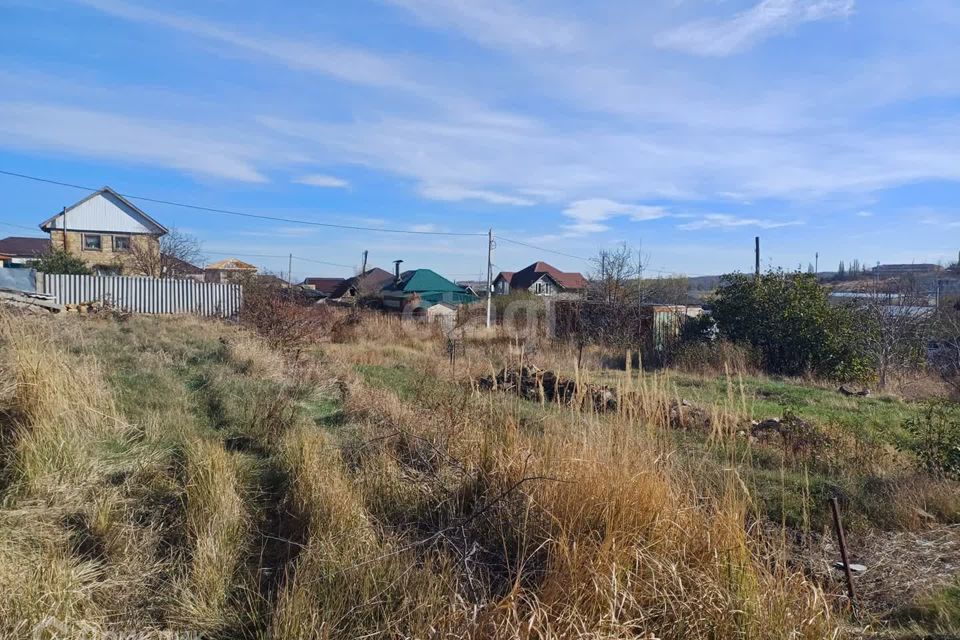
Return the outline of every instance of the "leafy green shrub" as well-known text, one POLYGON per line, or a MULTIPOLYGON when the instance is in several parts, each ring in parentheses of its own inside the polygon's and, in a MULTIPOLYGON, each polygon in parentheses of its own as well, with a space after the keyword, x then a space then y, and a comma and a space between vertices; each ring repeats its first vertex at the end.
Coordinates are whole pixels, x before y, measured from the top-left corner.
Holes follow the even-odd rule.
POLYGON ((83 260, 60 248, 55 248, 44 254, 37 260, 32 263, 33 268, 41 272, 55 274, 80 275, 90 275, 92 272, 83 260))
POLYGON ((907 421, 905 427, 912 438, 906 447, 916 455, 920 465, 932 474, 942 477, 960 479, 960 409, 954 404, 940 401, 930 403, 918 416, 907 421))
POLYGON ((836 379, 851 380, 868 378, 873 374, 864 347, 862 326, 855 311, 849 308, 830 306, 826 291, 812 274, 771 272, 759 277, 737 274, 723 276, 714 304, 713 314, 722 337, 734 342, 749 344, 761 353, 764 366, 771 373, 789 375, 815 374, 836 379))

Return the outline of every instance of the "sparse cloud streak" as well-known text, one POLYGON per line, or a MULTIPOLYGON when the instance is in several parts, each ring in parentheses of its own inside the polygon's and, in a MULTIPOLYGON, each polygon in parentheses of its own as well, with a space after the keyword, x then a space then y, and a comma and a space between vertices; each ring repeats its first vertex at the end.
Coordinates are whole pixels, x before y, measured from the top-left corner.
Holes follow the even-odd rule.
POLYGON ((790 28, 804 23, 846 17, 852 14, 856 0, 762 0, 751 8, 730 18, 698 20, 663 32, 656 37, 655 42, 659 47, 702 56, 727 56, 745 51, 756 44, 790 28))
POLYGON ((741 227, 755 227, 763 229, 773 229, 801 225, 805 223, 801 220, 794 220, 782 221, 742 217, 727 214, 713 213, 703 215, 692 221, 677 226, 679 230, 689 231, 711 229, 733 229, 741 227))
POLYGON ((152 24, 199 38, 228 45, 256 56, 275 60, 292 69, 319 73, 353 84, 384 88, 415 90, 418 85, 401 66, 390 60, 361 49, 335 44, 324 44, 267 34, 252 35, 198 18, 149 8, 117 0, 73 0, 78 3, 116 18, 139 23, 152 24))
POLYGON ((433 26, 454 28, 468 37, 482 44, 513 48, 548 49, 555 50, 572 48, 581 36, 578 26, 573 22, 549 15, 541 15, 523 10, 517 3, 506 0, 485 0, 481 2, 437 0, 386 0, 391 4, 404 8, 425 23, 433 26))
POLYGON ((297 178, 293 180, 294 183, 304 185, 325 188, 350 188, 349 182, 341 178, 323 174, 309 174, 297 178))
POLYGON ((0 134, 5 146, 33 150, 50 149, 84 158, 96 158, 183 171, 191 174, 245 182, 262 183, 268 180, 256 164, 264 161, 267 151, 253 142, 237 143, 231 131, 175 122, 141 118, 105 111, 97 111, 45 103, 0 102, 0 134))
POLYGON ((497 205, 524 206, 530 206, 534 204, 533 200, 526 198, 483 189, 466 188, 452 185, 428 185, 421 186, 418 190, 419 194, 428 199, 453 202, 471 200, 475 200, 497 205))

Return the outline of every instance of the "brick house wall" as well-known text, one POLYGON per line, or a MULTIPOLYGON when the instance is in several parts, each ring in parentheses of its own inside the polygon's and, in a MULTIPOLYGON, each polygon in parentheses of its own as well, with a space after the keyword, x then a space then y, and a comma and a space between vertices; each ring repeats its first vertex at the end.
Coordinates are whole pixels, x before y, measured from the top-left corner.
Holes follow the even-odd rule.
POLYGON ((113 272, 124 275, 141 275, 133 263, 131 249, 139 247, 159 253, 159 238, 153 235, 141 234, 128 234, 86 231, 75 231, 68 228, 65 245, 64 230, 54 229, 50 231, 51 247, 55 249, 65 249, 69 253, 79 258, 92 269, 113 272), (87 239, 99 236, 99 249, 88 248, 87 239), (129 246, 124 250, 123 246, 129 246))

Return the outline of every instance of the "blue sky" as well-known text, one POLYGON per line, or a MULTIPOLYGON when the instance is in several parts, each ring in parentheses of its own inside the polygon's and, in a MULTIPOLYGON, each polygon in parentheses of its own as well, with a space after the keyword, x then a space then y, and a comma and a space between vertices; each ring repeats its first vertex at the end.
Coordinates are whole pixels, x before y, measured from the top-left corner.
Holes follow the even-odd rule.
MULTIPOLYGON (((955 260, 960 243, 960 7, 954 0, 613 0, 598 3, 506 0, 352 0, 348 2, 165 2, 0 0, 0 169, 197 205, 341 224, 429 231, 486 231, 580 257, 623 241, 642 245, 653 269, 703 275, 752 268, 753 235, 762 236, 764 265, 805 268, 817 251, 824 270, 855 258, 867 263, 955 260)), ((485 265, 485 238, 362 233, 205 214, 164 205, 141 203, 156 219, 199 236, 210 256, 294 255, 353 266, 367 248, 372 264, 388 267, 397 258, 459 278, 479 276, 485 265)), ((1 176, 0 234, 22 235, 61 208, 83 197, 77 190, 1 176)), ((582 261, 500 241, 495 256, 496 268, 513 271, 541 258, 569 271, 588 268, 582 261)), ((296 261, 293 275, 349 275, 350 269, 296 261)), ((250 257, 249 261, 278 272, 287 259, 250 257)))

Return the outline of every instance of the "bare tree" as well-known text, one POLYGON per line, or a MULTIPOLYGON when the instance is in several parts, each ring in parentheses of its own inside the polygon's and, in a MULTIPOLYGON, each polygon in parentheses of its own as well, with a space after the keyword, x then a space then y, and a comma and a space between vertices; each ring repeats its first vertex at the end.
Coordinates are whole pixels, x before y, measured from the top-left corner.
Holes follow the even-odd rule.
POLYGON ((159 246, 152 243, 133 242, 130 249, 130 264, 136 270, 150 277, 161 278, 170 278, 182 275, 202 259, 201 244, 196 237, 174 228, 170 230, 159 239, 159 246))
POLYGON ((650 257, 639 249, 635 251, 626 243, 622 243, 616 249, 600 251, 591 261, 593 266, 590 276, 591 285, 588 291, 588 299, 621 304, 640 305, 657 303, 672 304, 679 303, 686 298, 689 284, 686 276, 676 274, 664 277, 659 276, 654 278, 646 277, 650 257))
POLYGON ((859 299, 857 305, 864 322, 862 335, 864 347, 876 370, 880 389, 885 388, 890 377, 922 365, 925 357, 925 343, 930 334, 935 312, 931 307, 918 305, 909 295, 876 292, 872 295, 859 299))
POLYGON ((933 327, 931 338, 931 349, 929 355, 931 362, 946 382, 952 386, 956 392, 960 392, 960 299, 953 305, 943 305, 938 311, 933 327))
POLYGON ((638 276, 642 268, 642 264, 638 265, 638 260, 627 243, 623 243, 615 249, 609 250, 602 250, 591 260, 593 267, 590 276, 590 286, 588 290, 588 297, 592 299, 607 302, 625 302, 632 297, 631 281, 638 276))

